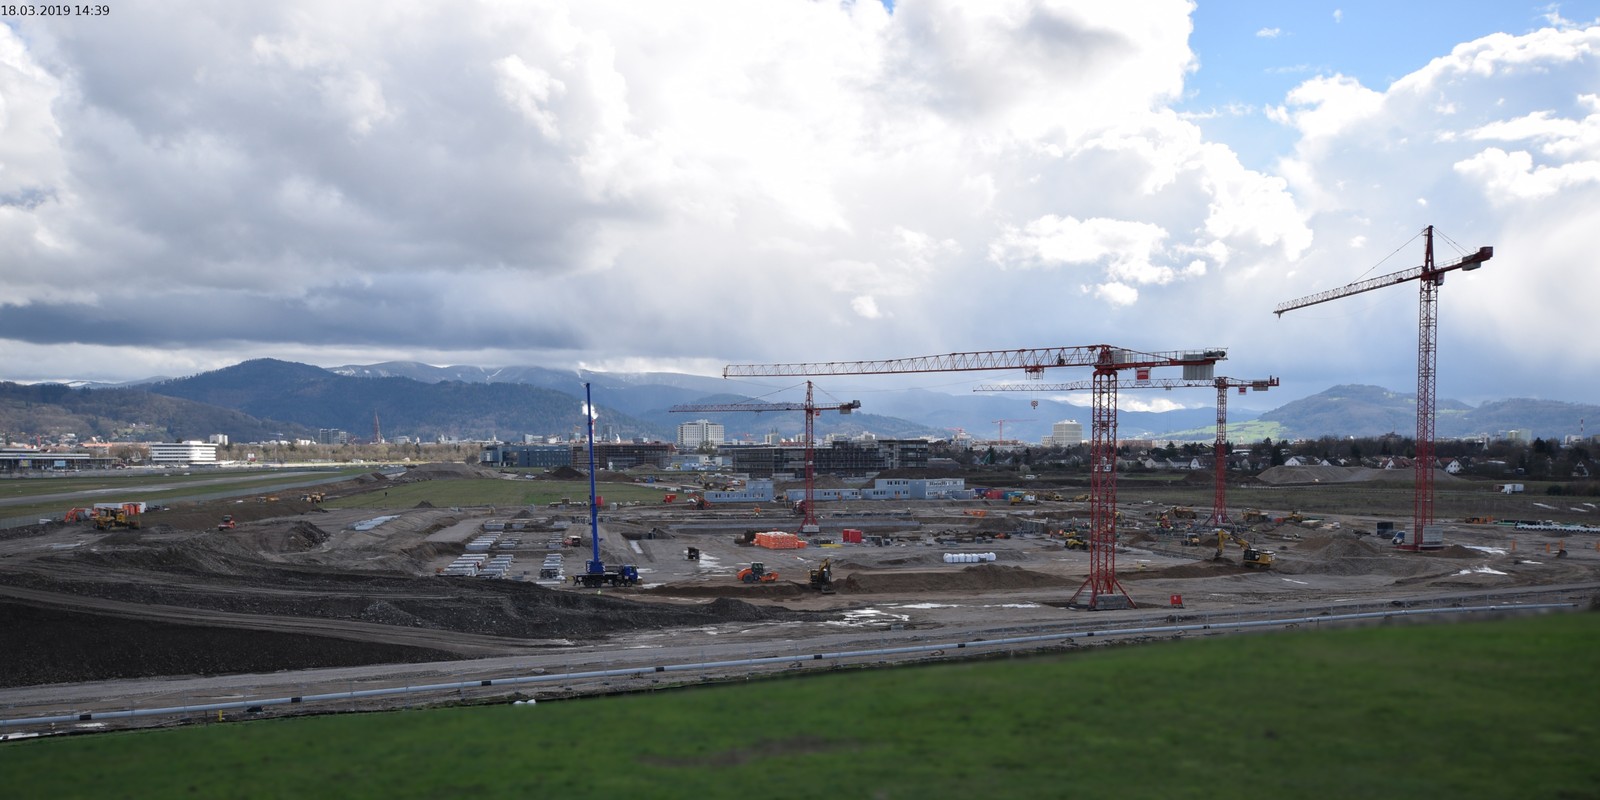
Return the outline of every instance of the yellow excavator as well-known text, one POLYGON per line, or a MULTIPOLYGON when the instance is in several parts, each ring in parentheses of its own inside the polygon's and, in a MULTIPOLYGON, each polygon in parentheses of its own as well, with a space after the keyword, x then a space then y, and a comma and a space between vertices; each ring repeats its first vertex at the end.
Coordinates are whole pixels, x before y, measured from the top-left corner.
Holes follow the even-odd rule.
POLYGON ((809 570, 809 586, 825 594, 830 594, 835 592, 831 569, 831 558, 825 558, 818 567, 809 570))
POLYGON ((1243 551, 1242 563, 1244 567, 1256 569, 1270 569, 1274 562, 1274 557, 1271 552, 1255 548, 1250 542, 1227 530, 1217 529, 1217 548, 1212 560, 1217 561, 1225 560, 1225 548, 1230 542, 1241 547, 1243 551))

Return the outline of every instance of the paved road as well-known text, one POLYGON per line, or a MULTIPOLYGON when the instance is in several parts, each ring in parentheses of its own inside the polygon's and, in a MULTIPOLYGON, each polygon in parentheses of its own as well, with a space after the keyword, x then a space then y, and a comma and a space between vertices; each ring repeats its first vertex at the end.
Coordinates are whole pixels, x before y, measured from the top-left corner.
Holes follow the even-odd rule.
MULTIPOLYGON (((839 622, 732 623, 706 627, 630 633, 593 643, 550 641, 508 643, 496 637, 469 636, 339 622, 325 628, 319 621, 284 621, 282 631, 309 622, 306 632, 327 635, 372 634, 372 640, 442 647, 441 635, 463 648, 521 648, 520 654, 417 664, 394 664, 210 677, 163 677, 0 689, 0 718, 19 718, 259 699, 531 675, 626 669, 766 657, 795 657, 795 661, 772 666, 722 668, 698 675, 608 677, 542 684, 526 693, 578 694, 652 688, 667 682, 726 679, 743 675, 833 668, 840 660, 814 660, 812 654, 1092 630, 1110 630, 1169 624, 1176 614, 1185 623, 1300 617, 1370 609, 1345 605, 1285 602, 1200 614, 1164 609, 1088 613, 1020 603, 1013 609, 989 596, 984 605, 882 604, 888 611, 839 622), (888 613, 891 622, 875 620, 888 613)), ((1588 603, 1600 590, 1600 582, 1554 586, 1417 592, 1403 601, 1412 607, 1559 602, 1588 603)), ((504 697, 509 689, 492 687, 431 696, 403 695, 301 707, 304 712, 406 707, 453 697, 504 697)), ((109 722, 118 728, 170 724, 173 718, 136 718, 109 722)), ((267 715, 290 713, 282 707, 269 707, 267 715)), ((1374 603, 1371 610, 1391 608, 1391 601, 1374 603)), ((234 615, 212 612, 219 623, 234 615)), ((6 596, 28 591, 4 588, 6 596)), ((193 616, 193 609, 173 609, 193 616)))

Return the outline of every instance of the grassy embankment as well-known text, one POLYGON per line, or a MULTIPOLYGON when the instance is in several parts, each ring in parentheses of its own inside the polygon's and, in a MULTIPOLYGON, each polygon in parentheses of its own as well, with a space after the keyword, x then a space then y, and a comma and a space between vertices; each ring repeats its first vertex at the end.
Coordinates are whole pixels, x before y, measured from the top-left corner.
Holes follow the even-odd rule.
POLYGON ((1507 620, 1237 636, 1021 658, 824 675, 567 702, 328 716, 36 740, 0 745, 0 782, 11 796, 437 797, 442 796, 570 797, 821 798, 1063 797, 1084 791, 1149 798, 1418 797, 1600 797, 1600 763, 1591 752, 1600 732, 1600 692, 1593 663, 1600 613, 1580 613, 1507 620))

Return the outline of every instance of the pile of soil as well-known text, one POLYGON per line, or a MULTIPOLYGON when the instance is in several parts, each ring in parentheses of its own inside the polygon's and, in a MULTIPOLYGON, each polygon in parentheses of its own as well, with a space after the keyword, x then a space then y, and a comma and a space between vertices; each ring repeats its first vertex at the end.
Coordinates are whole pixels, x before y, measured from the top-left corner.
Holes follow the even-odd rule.
POLYGON ((309 522, 302 521, 294 524, 289 530, 286 541, 285 549, 291 551, 304 551, 314 549, 325 543, 331 538, 329 533, 309 522))
POLYGON ((734 598, 777 599, 800 597, 814 592, 810 587, 792 581, 746 584, 731 579, 726 583, 664 584, 646 589, 643 593, 686 598, 719 598, 718 603, 734 598))
POLYGON ((856 572, 834 582, 838 592, 871 594, 878 593, 1005 590, 1044 588, 1063 588, 1069 585, 1068 579, 1028 570, 1020 567, 985 563, 950 571, 908 572, 856 572))
POLYGON ((586 478, 588 474, 570 466, 564 465, 550 470, 540 477, 547 479, 567 481, 568 480, 576 480, 586 478))
POLYGON ((1172 579, 1191 579, 1235 575, 1255 571, 1232 561, 1214 561, 1206 560, 1190 564, 1186 564, 1158 569, 1121 572, 1117 575, 1118 580, 1123 581, 1161 578, 1172 579))
POLYGON ((417 663, 458 658, 454 653, 417 647, 267 631, 176 624, 76 612, 0 601, 0 618, 6 619, 5 642, 6 658, 0 661, 0 686, 8 687, 56 683, 137 678, 167 675, 214 675, 391 663, 417 663))

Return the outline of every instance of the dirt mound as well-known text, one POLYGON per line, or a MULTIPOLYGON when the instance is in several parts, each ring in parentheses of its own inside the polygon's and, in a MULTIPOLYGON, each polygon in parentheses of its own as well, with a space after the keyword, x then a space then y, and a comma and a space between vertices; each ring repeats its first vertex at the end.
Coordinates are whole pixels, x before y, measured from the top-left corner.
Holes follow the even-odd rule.
POLYGON ((581 479, 586 477, 586 473, 569 466, 564 465, 548 471, 543 477, 555 480, 574 480, 581 479))
POLYGON ((288 531, 284 549, 293 552, 301 552, 313 549, 325 543, 331 538, 329 533, 309 522, 302 521, 294 524, 288 531))
POLYGON ((412 507, 418 509, 424 509, 435 508, 435 506, 430 502, 426 500, 423 500, 412 507))
POLYGON ((700 583, 690 584, 665 584, 642 590, 646 594, 654 594, 693 598, 721 598, 707 608, 725 601, 753 608, 757 607, 731 599, 738 597, 765 599, 798 597, 813 592, 809 587, 790 581, 782 581, 767 583, 746 584, 731 580, 727 583, 709 584, 700 583))
POLYGON ((1060 588, 1068 584, 1065 579, 1013 566, 1005 566, 990 563, 969 566, 957 571, 901 572, 856 572, 834 583, 840 593, 886 593, 932 591, 1001 590, 1039 588, 1060 588))
POLYGON ((1161 578, 1180 579, 1203 578, 1241 574, 1253 571, 1236 563, 1228 561, 1207 561, 1174 566, 1160 569, 1132 571, 1118 574, 1118 579, 1123 581, 1161 578))

